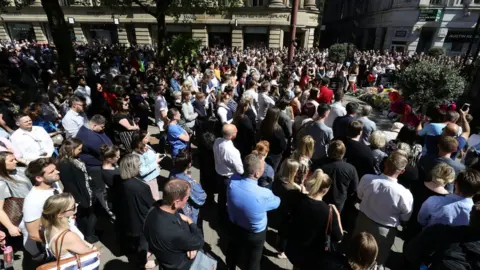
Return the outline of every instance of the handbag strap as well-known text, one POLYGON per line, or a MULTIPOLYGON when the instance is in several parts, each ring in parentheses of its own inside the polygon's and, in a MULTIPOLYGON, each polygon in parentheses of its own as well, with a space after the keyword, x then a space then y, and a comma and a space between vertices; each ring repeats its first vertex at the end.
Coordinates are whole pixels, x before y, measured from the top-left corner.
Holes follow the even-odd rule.
POLYGON ((333 211, 331 206, 329 206, 329 211, 327 224, 325 232, 325 235, 328 236, 331 234, 333 227, 332 221, 333 219, 333 211))
POLYGON ((66 233, 70 232, 69 228, 60 234, 55 241, 55 255, 57 263, 57 270, 60 270, 60 260, 61 250, 63 246, 64 236, 65 238, 66 233), (60 247, 59 244, 59 240, 60 242, 60 247))

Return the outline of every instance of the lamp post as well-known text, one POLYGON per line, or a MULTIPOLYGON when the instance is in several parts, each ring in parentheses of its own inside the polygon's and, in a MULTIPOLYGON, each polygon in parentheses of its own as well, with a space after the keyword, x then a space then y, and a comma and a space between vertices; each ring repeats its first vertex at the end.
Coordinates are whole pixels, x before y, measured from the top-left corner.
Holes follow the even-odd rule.
POLYGON ((288 57, 288 63, 291 65, 293 63, 293 59, 296 43, 296 34, 297 16, 298 12, 299 0, 294 0, 293 3, 291 14, 291 18, 290 29, 291 38, 289 46, 288 57))

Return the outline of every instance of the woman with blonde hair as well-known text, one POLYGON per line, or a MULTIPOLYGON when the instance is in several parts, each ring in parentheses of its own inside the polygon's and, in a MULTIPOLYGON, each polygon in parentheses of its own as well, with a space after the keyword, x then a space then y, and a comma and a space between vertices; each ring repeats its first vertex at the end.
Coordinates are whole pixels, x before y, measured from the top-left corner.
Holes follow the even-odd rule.
POLYGON ((370 147, 371 148, 375 163, 374 168, 375 166, 375 171, 378 175, 382 172, 380 168, 385 158, 389 157, 388 156, 384 151, 387 141, 386 135, 381 131, 376 131, 372 132, 369 139, 370 147))
MULTIPOLYGON (((299 169, 301 165, 297 160, 290 158, 284 161, 281 166, 278 173, 277 172, 277 177, 272 186, 272 192, 282 200, 291 192, 303 192, 305 188, 299 184, 295 183, 295 179, 299 169)), ((277 257, 282 259, 286 257, 284 253, 287 241, 286 242, 287 232, 288 228, 281 223, 278 218, 279 216, 278 211, 274 210, 269 216, 270 226, 275 228, 275 225, 278 229, 278 233, 279 237, 278 242, 278 252, 277 257)))
POLYGON ((297 268, 313 269, 318 257, 325 253, 326 233, 328 225, 331 224, 331 243, 337 243, 343 238, 343 231, 339 213, 335 205, 329 205, 322 200, 332 184, 331 178, 320 169, 317 169, 304 183, 307 195, 300 192, 291 192, 282 202, 284 205, 282 213, 283 219, 283 223, 289 223, 289 233, 285 250, 285 253, 292 264, 297 268))
POLYGON ((304 181, 309 173, 310 168, 311 164, 311 158, 314 152, 315 142, 311 136, 308 135, 303 137, 300 141, 299 147, 297 149, 293 154, 294 159, 300 163, 300 167, 295 177, 295 183, 301 185, 304 181))
POLYGON ((198 115, 195 111, 192 104, 192 96, 191 91, 183 91, 181 92, 182 98, 182 115, 185 122, 184 125, 191 129, 193 129, 195 125, 198 115))
POLYGON ((412 184, 411 192, 415 199, 413 203, 413 208, 411 217, 406 226, 406 241, 410 240, 419 233, 421 232, 422 228, 417 219, 418 214, 423 203, 431 196, 445 196, 449 194, 445 186, 453 182, 455 178, 455 171, 452 167, 445 163, 440 163, 431 170, 429 177, 425 182, 418 181, 412 184))
POLYGON ((88 253, 97 249, 93 245, 86 242, 83 235, 74 224, 73 218, 77 211, 77 205, 72 195, 68 193, 61 193, 63 194, 54 195, 48 198, 44 204, 41 219, 42 226, 45 230, 46 247, 52 255, 59 254, 59 258, 55 258, 58 260, 88 253), (63 239, 62 243, 57 246, 56 243, 57 239, 63 239), (62 250, 55 250, 59 246, 62 250))

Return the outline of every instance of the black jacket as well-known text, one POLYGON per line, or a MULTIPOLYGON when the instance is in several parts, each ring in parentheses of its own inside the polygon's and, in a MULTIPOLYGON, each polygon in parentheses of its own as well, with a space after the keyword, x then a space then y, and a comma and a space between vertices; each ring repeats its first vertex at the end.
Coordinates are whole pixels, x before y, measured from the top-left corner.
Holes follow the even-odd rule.
POLYGON ((125 180, 119 179, 114 180, 113 189, 114 196, 112 204, 112 209, 116 217, 116 223, 121 226, 122 230, 126 235, 134 237, 143 235, 143 225, 148 212, 155 201, 153 198, 150 187, 142 180, 135 178, 125 180))
POLYGON ((86 182, 87 180, 83 171, 70 161, 66 160, 61 160, 57 165, 61 181, 64 187, 64 192, 70 192, 75 199, 75 200, 81 207, 86 208, 90 207, 91 203, 91 199, 89 191, 88 191, 86 182))
POLYGON ((412 264, 412 269, 419 269, 420 264, 430 265, 429 269, 440 270, 467 270, 480 269, 480 232, 479 228, 475 228, 468 226, 453 226, 440 224, 436 224, 427 228, 404 247, 404 255, 408 262, 412 264))

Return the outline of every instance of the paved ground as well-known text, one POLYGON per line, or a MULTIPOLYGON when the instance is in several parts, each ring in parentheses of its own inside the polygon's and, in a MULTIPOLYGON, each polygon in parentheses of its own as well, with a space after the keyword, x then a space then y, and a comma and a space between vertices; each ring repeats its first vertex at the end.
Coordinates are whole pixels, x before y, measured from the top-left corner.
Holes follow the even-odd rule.
MULTIPOLYGON (((227 245, 225 232, 218 226, 218 221, 216 217, 216 212, 215 205, 206 205, 204 213, 205 213, 203 225, 205 236, 206 248, 218 261, 218 270, 226 269, 225 262, 225 255, 227 245)), ((105 231, 100 235, 101 241, 96 245, 102 253, 101 264, 100 269, 109 270, 113 270, 134 269, 129 265, 126 256, 120 256, 118 246, 115 240, 116 236, 111 225, 105 220, 100 220, 105 231)), ((286 259, 278 259, 276 256, 275 243, 276 235, 274 231, 269 230, 265 246, 264 255, 262 262, 262 269, 274 270, 279 269, 292 269, 291 263, 286 259)), ((401 269, 399 258, 403 245, 403 241, 399 238, 397 238, 393 247, 390 263, 387 265, 395 265, 389 268, 394 270, 401 269)), ((379 128, 384 130, 390 128, 391 123, 376 111, 373 117, 379 128)), ((18 260, 15 261, 14 269, 22 269, 21 262, 22 252, 16 252, 18 260)), ((193 167, 191 171, 194 179, 199 179, 199 170, 193 167)), ((166 178, 169 172, 165 169, 162 169, 161 175, 166 178)), ((157 128, 151 127, 150 133, 153 134, 159 133, 157 128)), ((167 159, 164 164, 164 168, 169 168, 171 161, 167 159)), ((345 102, 356 100, 355 98, 346 96, 345 102)), ((162 187, 165 182, 165 178, 160 181, 159 186, 162 187)), ((197 153, 196 158, 200 158, 197 153)))

